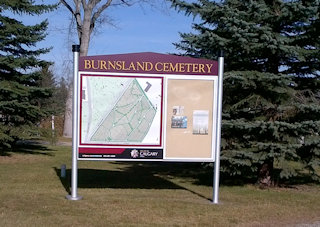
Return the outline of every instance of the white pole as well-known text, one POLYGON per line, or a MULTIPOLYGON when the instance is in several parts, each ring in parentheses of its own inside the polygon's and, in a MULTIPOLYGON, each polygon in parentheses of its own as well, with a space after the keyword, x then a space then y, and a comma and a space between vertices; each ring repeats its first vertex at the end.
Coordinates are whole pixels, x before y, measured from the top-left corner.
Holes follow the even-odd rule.
POLYGON ((56 130, 55 129, 55 121, 54 123, 55 118, 53 114, 52 117, 51 121, 52 131, 56 130))
POLYGON ((77 195, 78 171, 77 161, 78 145, 77 140, 78 126, 77 128, 78 122, 78 109, 77 105, 78 95, 78 74, 79 58, 80 46, 78 45, 72 45, 73 56, 74 64, 73 88, 73 92, 72 119, 72 166, 71 187, 71 195, 67 195, 66 198, 69 200, 81 200, 82 198, 83 197, 77 195))
POLYGON ((54 118, 55 120, 54 115, 52 115, 51 122, 52 129, 51 134, 51 141, 52 145, 56 145, 55 142, 55 125, 54 118))
POLYGON ((213 190, 213 202, 214 204, 218 204, 219 192, 219 187, 220 167, 220 157, 221 137, 221 128, 222 110, 222 106, 223 86, 223 81, 224 61, 224 55, 223 51, 219 51, 218 60, 218 93, 217 114, 217 119, 216 140, 216 153, 214 165, 214 169, 213 190))

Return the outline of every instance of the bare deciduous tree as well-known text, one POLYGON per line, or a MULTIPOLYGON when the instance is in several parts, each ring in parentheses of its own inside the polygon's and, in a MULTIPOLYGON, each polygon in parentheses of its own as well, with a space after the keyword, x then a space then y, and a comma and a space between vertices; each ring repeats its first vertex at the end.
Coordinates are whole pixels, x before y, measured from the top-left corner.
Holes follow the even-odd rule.
MULTIPOLYGON (((108 21, 107 16, 102 14, 110 7, 115 6, 130 6, 134 4, 141 3, 146 3, 151 5, 155 5, 158 0, 60 0, 60 3, 68 9, 76 23, 76 28, 79 40, 80 48, 80 56, 86 56, 88 52, 91 37, 95 27, 100 23, 108 21)), ((69 98, 66 105, 65 121, 64 130, 64 136, 71 137, 72 133, 72 128, 71 99, 71 91, 69 94, 69 98)))

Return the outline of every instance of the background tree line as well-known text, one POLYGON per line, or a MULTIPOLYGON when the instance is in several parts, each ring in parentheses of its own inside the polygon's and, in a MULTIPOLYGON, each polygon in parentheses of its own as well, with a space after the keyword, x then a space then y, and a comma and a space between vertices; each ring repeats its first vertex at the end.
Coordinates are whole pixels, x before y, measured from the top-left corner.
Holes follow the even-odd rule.
MULTIPOLYGON (((225 71, 224 86, 221 169, 223 174, 236 177, 245 177, 256 180, 261 184, 270 186, 277 180, 284 180, 304 176, 309 176, 319 181, 320 149, 320 134, 319 29, 320 25, 319 14, 320 4, 319 0, 298 0, 294 1, 278 0, 255 0, 251 1, 233 0, 220 1, 198 0, 193 3, 177 0, 170 0, 172 7, 196 18, 199 22, 193 25, 194 33, 181 34, 181 42, 175 44, 178 54, 217 60, 217 50, 223 49, 225 53, 225 71)), ((25 13, 35 15, 55 9, 57 5, 35 5, 29 0, 0 0, 0 9, 0 143, 2 147, 11 145, 16 141, 32 135, 41 121, 51 114, 64 112, 65 107, 64 103, 59 103, 67 97, 66 91, 67 85, 64 81, 55 82, 54 77, 49 69, 50 63, 39 59, 40 54, 46 53, 50 49, 36 49, 37 42, 44 39, 47 21, 31 26, 27 26, 4 13, 8 10, 15 14, 25 13)), ((80 44, 82 56, 87 54, 91 34, 97 23, 103 21, 102 12, 113 4, 130 5, 131 1, 94 0, 69 2, 60 0, 61 4, 67 8, 74 18, 80 44)))

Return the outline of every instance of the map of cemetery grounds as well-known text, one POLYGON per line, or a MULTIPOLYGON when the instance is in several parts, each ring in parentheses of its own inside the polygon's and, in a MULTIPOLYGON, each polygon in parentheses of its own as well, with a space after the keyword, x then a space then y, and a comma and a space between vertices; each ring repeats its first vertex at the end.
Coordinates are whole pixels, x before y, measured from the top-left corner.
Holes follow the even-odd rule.
POLYGON ((163 78, 159 77, 156 78, 120 76, 82 75, 81 80, 81 127, 80 131, 82 144, 130 145, 160 145, 161 141, 161 133, 162 85, 163 78))

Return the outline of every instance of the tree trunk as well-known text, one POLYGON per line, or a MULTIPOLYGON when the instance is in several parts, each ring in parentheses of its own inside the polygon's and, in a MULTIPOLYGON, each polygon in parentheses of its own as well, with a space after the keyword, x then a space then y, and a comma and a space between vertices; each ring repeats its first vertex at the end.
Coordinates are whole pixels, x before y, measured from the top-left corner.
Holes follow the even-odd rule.
POLYGON ((83 21, 82 25, 79 39, 80 47, 80 56, 87 56, 88 52, 89 45, 90 41, 91 34, 93 29, 93 24, 92 26, 91 20, 92 8, 88 7, 84 9, 84 14, 83 21))
POLYGON ((72 136, 72 96, 73 90, 71 87, 68 91, 68 95, 67 98, 65 111, 64 122, 63 136, 66 137, 71 138, 72 136))
POLYGON ((259 175, 258 182, 259 186, 263 188, 272 186, 273 184, 272 174, 273 172, 273 160, 266 160, 266 162, 262 164, 261 169, 260 167, 259 172, 258 177, 259 175))
MULTIPOLYGON (((87 56, 90 40, 90 38, 92 31, 90 20, 91 11, 85 10, 84 17, 84 19, 81 32, 79 32, 80 38, 79 36, 80 50, 80 56, 87 56)), ((72 101, 73 91, 72 86, 69 91, 68 97, 66 105, 65 118, 64 129, 63 136, 66 137, 72 137, 72 101)))

